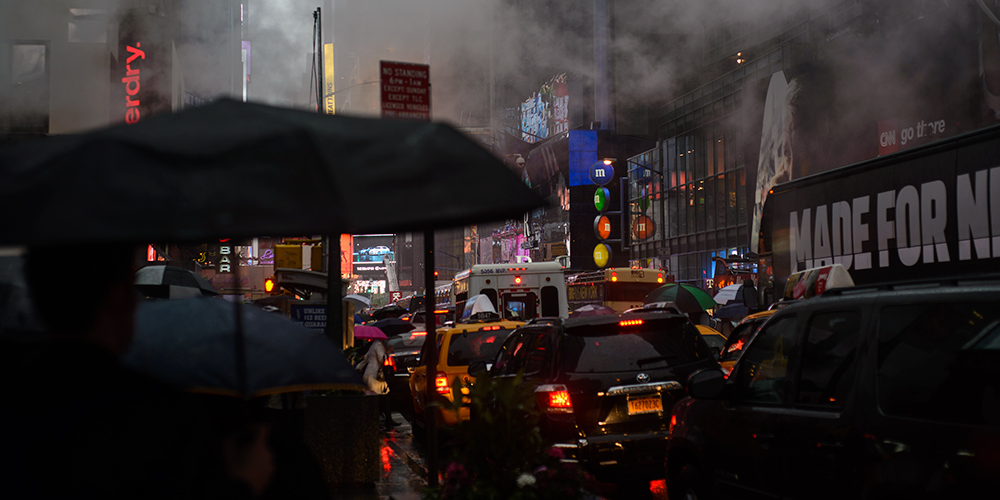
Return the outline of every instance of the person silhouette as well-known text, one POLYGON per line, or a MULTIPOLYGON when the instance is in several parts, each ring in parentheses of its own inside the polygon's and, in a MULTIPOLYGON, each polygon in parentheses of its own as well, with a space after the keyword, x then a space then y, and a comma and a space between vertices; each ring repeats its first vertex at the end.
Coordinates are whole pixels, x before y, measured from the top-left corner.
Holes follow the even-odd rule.
POLYGON ((0 446, 12 467, 1 468, 0 484, 16 497, 47 498, 253 498, 263 493, 275 468, 267 445, 268 429, 262 424, 238 419, 238 425, 218 425, 219 416, 209 414, 199 399, 124 366, 118 361, 130 346, 134 332, 134 313, 139 297, 132 284, 134 248, 128 244, 75 246, 71 253, 78 265, 64 265, 67 247, 31 247, 24 259, 25 276, 36 312, 46 328, 46 340, 23 349, 16 363, 3 367, 7 402, 0 407, 0 422, 4 423, 0 446))

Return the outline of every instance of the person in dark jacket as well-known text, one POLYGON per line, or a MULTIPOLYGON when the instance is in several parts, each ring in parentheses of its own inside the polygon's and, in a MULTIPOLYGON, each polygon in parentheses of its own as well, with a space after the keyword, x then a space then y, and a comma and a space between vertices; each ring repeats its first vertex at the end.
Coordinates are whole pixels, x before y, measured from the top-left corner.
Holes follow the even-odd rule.
POLYGON ((45 340, 12 346, 20 355, 5 357, 13 362, 2 368, 5 401, 0 407, 0 449, 7 465, 0 468, 0 496, 13 492, 9 498, 252 498, 261 494, 270 480, 274 466, 267 444, 267 427, 248 422, 220 427, 196 398, 123 366, 119 361, 130 345, 134 330, 134 313, 138 298, 132 284, 133 247, 125 245, 90 245, 82 248, 48 247, 31 248, 25 258, 25 273, 35 308, 47 330, 45 340))

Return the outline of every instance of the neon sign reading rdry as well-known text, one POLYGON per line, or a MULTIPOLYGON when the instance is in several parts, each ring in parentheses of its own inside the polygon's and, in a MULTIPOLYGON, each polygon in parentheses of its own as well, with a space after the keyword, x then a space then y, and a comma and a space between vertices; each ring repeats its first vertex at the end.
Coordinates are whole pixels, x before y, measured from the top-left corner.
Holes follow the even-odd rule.
POLYGON ((133 99, 138 93, 140 89, 140 69, 131 67, 134 61, 138 58, 145 59, 145 55, 144 51, 140 49, 141 44, 137 42, 135 48, 128 46, 125 47, 130 54, 126 61, 126 76, 121 79, 125 85, 126 97, 126 106, 125 119, 126 123, 131 124, 137 123, 140 118, 140 113, 139 106, 141 101, 137 98, 133 99))

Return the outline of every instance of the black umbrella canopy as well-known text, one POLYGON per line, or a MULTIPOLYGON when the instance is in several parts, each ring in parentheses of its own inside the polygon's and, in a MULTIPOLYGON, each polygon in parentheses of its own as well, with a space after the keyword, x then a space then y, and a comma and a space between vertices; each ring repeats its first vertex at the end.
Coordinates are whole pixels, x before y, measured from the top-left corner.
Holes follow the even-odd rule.
POLYGON ((180 267, 165 265, 152 265, 143 267, 136 271, 134 283, 139 290, 149 297, 173 299, 200 296, 208 296, 219 295, 218 291, 203 277, 192 271, 180 267))
POLYGON ((488 151, 449 125, 324 115, 306 111, 224 99, 209 104, 88 133, 18 144, 0 149, 0 207, 18 215, 0 221, 0 244, 45 244, 97 242, 206 241, 220 237, 238 237, 415 231, 514 217, 545 203, 488 151))
POLYGON ((155 300, 143 302, 137 309, 135 339, 122 361, 128 366, 181 388, 200 392, 250 397, 315 389, 364 389, 364 382, 338 347, 320 332, 305 328, 278 314, 265 312, 256 307, 236 306, 219 298, 202 297, 179 300, 155 300), (237 327, 233 307, 239 308, 245 333, 245 379, 241 382, 233 339, 237 327))

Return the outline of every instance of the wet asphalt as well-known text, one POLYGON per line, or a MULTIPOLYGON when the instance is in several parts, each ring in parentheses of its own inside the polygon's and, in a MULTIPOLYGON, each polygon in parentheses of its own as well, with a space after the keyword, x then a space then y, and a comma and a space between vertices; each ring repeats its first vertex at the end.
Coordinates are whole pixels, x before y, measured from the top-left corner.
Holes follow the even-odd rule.
MULTIPOLYGON (((373 486, 357 488, 338 488, 331 493, 334 499, 362 500, 417 500, 421 498, 420 494, 426 487, 425 444, 414 439, 411 424, 399 413, 393 413, 393 419, 401 425, 393 427, 381 426, 380 461, 380 478, 373 486)), ((667 500, 664 481, 660 480, 647 483, 618 485, 614 484, 601 484, 596 492, 586 492, 585 498, 595 500, 621 500, 628 499, 651 500, 667 500)))

